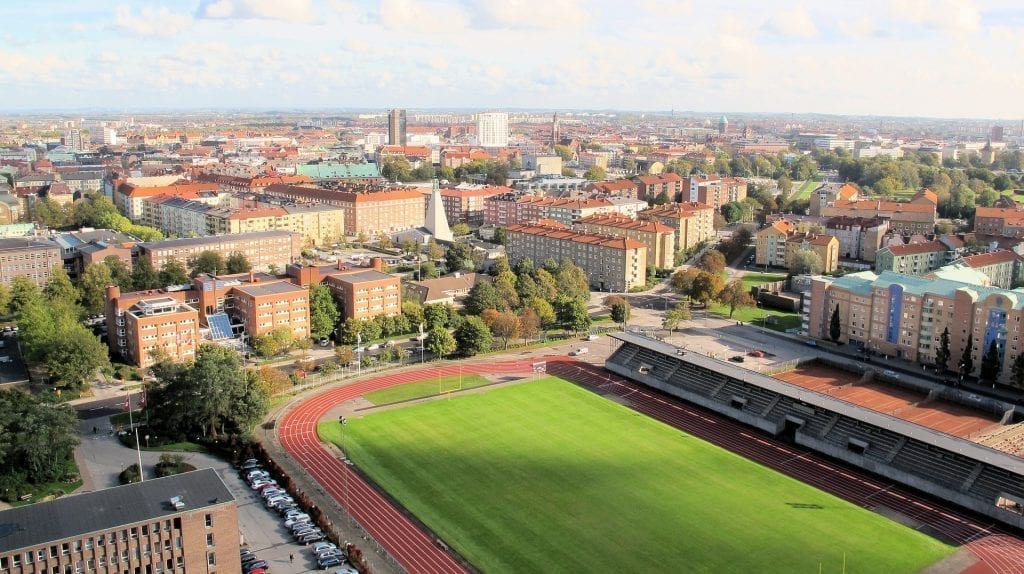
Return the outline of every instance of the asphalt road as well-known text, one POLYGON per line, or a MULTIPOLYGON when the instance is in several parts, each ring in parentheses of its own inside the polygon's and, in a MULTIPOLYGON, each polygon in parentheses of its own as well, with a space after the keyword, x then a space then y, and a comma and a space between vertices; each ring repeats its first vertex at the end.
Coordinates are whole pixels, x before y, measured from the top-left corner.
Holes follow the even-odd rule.
MULTIPOLYGON (((84 420, 102 417, 108 417, 125 411, 124 408, 124 396, 104 399, 99 399, 94 401, 81 403, 74 406, 76 412, 79 419, 84 420)), ((138 402, 142 393, 135 393, 131 395, 131 404, 133 409, 138 409, 138 402)))

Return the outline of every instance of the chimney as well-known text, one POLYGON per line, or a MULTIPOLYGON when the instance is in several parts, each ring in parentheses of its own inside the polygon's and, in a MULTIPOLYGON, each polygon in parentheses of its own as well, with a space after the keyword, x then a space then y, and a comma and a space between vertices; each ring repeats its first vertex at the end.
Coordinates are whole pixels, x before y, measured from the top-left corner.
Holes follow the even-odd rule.
POLYGON ((119 286, 115 285, 110 285, 106 287, 106 298, 108 301, 119 298, 121 293, 119 286))
POLYGON ((249 282, 251 283, 255 283, 256 281, 254 272, 251 268, 249 271, 249 282))
POLYGON ((371 266, 373 270, 379 271, 383 271, 383 259, 379 257, 375 257, 371 259, 371 266))
POLYGON ((344 270, 345 268, 342 260, 340 258, 337 262, 337 269, 340 270, 344 270))

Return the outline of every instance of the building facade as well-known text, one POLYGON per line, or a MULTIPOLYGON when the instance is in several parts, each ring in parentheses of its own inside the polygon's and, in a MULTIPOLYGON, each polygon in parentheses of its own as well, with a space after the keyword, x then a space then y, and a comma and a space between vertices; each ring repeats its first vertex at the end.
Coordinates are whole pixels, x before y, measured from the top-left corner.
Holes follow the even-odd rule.
POLYGON ((1024 208, 1016 203, 1014 208, 994 207, 977 207, 974 219, 974 231, 978 234, 1002 236, 1018 238, 1024 238, 1024 208))
POLYGON ((286 281, 280 281, 265 283, 251 281, 231 288, 226 297, 225 306, 227 313, 235 322, 244 325, 245 333, 252 337, 258 337, 279 329, 288 330, 296 340, 309 339, 310 329, 309 288, 286 281))
POLYGON ((336 295, 341 303, 342 319, 368 320, 378 316, 396 316, 401 314, 401 291, 399 278, 382 272, 378 269, 353 269, 330 273, 324 277, 324 282, 336 295))
POLYGON ((587 273, 592 289, 600 291, 625 292, 634 287, 646 285, 647 248, 643 243, 629 238, 582 232, 555 226, 519 224, 508 227, 506 248, 510 262, 514 263, 527 258, 539 263, 550 257, 559 260, 567 257, 587 273))
POLYGON ((883 201, 870 199, 836 200, 832 204, 821 207, 821 215, 829 217, 846 216, 844 217, 881 218, 888 219, 892 230, 900 235, 930 234, 934 232, 937 214, 937 197, 931 190, 922 189, 908 202, 883 201))
POLYGON ((675 233, 673 228, 654 220, 637 220, 618 214, 606 214, 604 215, 594 215, 577 220, 572 226, 587 232, 616 236, 623 236, 644 243, 647 248, 648 265, 653 265, 660 269, 674 269, 675 241, 675 233))
POLYGON ((680 200, 683 192, 683 179, 677 174, 671 173, 645 176, 636 176, 632 180, 636 185, 637 192, 636 197, 639 199, 652 200, 662 193, 666 194, 670 202, 680 200))
POLYGON ((0 239, 0 283, 9 286, 15 277, 22 276, 26 278, 36 285, 41 287, 47 282, 54 268, 62 266, 63 262, 59 247, 53 243, 26 239, 0 239))
POLYGON ((214 469, 204 469, 156 479, 37 503, 0 512, 0 521, 12 529, 0 542, 0 571, 11 574, 49 574, 82 573, 121 574, 126 573, 169 574, 199 572, 211 574, 235 574, 241 571, 239 554, 240 542, 236 500, 214 469))
POLYGON ((947 245, 940 241, 934 240, 925 242, 900 245, 889 245, 878 250, 875 263, 875 270, 879 272, 888 271, 911 275, 924 275, 941 267, 950 262, 952 253, 947 245))
POLYGON ((689 202, 666 204, 642 211, 638 214, 638 218, 653 220, 672 228, 675 232, 675 250, 690 250, 698 245, 715 237, 714 220, 714 209, 706 204, 689 202))
POLYGON ((686 181, 682 192, 683 200, 701 203, 711 206, 717 210, 727 203, 743 201, 747 195, 747 182, 740 178, 709 176, 691 176, 686 181))
POLYGON ((794 224, 785 220, 778 220, 755 233, 755 263, 759 266, 788 267, 786 257, 786 241, 795 230, 794 224))
POLYGON ((374 188, 348 189, 341 191, 290 186, 270 186, 265 191, 266 196, 300 202, 310 202, 321 203, 339 208, 343 213, 342 227, 346 235, 353 236, 364 233, 372 237, 377 234, 405 230, 423 226, 425 220, 426 196, 418 190, 412 189, 387 190, 374 188))
POLYGON ((1024 315, 1024 296, 1019 292, 943 279, 933 279, 885 271, 880 274, 861 272, 838 278, 815 277, 811 282, 810 303, 803 323, 809 337, 822 340, 830 338, 831 317, 837 313, 841 327, 839 341, 860 349, 924 364, 934 364, 943 332, 948 330, 950 359, 946 369, 956 371, 961 357, 969 344, 974 369, 968 374, 977 375, 988 351, 995 346, 999 368, 998 381, 1007 382, 1011 376, 1013 363, 1024 349, 1024 343, 1021 339, 1021 320, 1024 315))
POLYGON ((205 251, 214 251, 226 259, 235 252, 243 254, 256 271, 266 271, 275 268, 281 270, 300 257, 303 245, 302 236, 298 233, 287 231, 262 231, 250 233, 178 239, 143 243, 139 244, 139 257, 145 258, 156 270, 160 270, 171 258, 183 263, 205 251))
POLYGON ((508 114, 503 112, 488 112, 478 114, 477 119, 477 136, 478 144, 483 147, 507 147, 509 136, 508 121, 508 114))
POLYGON ((407 142, 407 115, 405 109, 391 109, 388 115, 388 144, 395 145, 405 146, 407 142))
POLYGON ((839 242, 835 237, 828 235, 816 235, 811 233, 796 232, 788 236, 785 243, 786 256, 786 268, 793 272, 802 271, 797 268, 797 254, 806 251, 812 252, 818 255, 822 265, 821 273, 832 273, 838 269, 839 253, 839 242))

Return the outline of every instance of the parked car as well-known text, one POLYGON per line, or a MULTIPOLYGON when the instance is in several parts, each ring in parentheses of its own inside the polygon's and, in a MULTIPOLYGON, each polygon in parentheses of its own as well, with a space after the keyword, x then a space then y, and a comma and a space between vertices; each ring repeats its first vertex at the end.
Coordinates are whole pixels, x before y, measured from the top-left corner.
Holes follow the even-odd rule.
POLYGON ((258 561, 248 563, 247 565, 243 565, 243 570, 246 574, 250 574, 253 570, 260 569, 266 570, 269 566, 268 562, 261 560, 256 560, 258 561))
POLYGON ((754 350, 749 352, 748 353, 749 356, 759 358, 763 358, 765 355, 764 351, 758 350, 754 350))
POLYGON ((892 370, 884 370, 883 372, 882 370, 882 375, 890 378, 897 379, 900 377, 900 374, 892 370))
POLYGON ((380 349, 380 345, 378 344, 372 344, 367 347, 368 352, 369 351, 375 351, 380 349))
POLYGON ((312 552, 316 553, 327 550, 336 550, 338 549, 337 545, 331 542, 322 542, 315 544, 311 547, 312 552))
POLYGON ((818 346, 817 341, 813 340, 808 340, 804 341, 804 344, 808 346, 814 347, 818 346))
POLYGON ((297 542, 301 544, 308 544, 324 540, 325 536, 322 531, 316 533, 308 534, 303 536, 299 538, 297 542))
POLYGON ((728 359, 729 361, 738 363, 742 363, 746 360, 745 359, 742 355, 735 355, 737 356, 733 356, 728 359))
POLYGON ((328 347, 330 344, 330 340, 327 338, 321 338, 319 341, 319 345, 322 347, 328 347))
POLYGON ((594 341, 599 339, 601 337, 600 336, 596 334, 592 334, 587 337, 588 342, 589 341, 594 341))
POLYGON ((581 347, 569 353, 570 356, 576 356, 583 355, 589 353, 589 349, 585 347, 581 347))
POLYGON ((353 352, 358 354, 363 353, 365 353, 367 349, 365 346, 358 346, 353 349, 353 352))
POLYGON ((337 557, 328 557, 322 560, 318 560, 318 564, 321 569, 326 569, 331 567, 338 566, 344 564, 343 560, 337 557))

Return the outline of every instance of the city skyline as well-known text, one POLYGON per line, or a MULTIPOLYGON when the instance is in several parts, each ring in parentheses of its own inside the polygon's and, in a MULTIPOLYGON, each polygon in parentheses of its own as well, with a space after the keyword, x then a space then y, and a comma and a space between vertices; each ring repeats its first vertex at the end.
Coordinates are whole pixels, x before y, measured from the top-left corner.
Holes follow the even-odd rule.
POLYGON ((1015 118, 1024 115, 1015 101, 1024 80, 1013 64, 1024 56, 1012 33, 1024 23, 1024 9, 1009 1, 903 0, 891 2, 763 3, 723 2, 710 9, 696 2, 647 0, 632 5, 564 0, 487 3, 405 0, 350 2, 338 0, 202 0, 185 4, 134 1, 114 5, 97 0, 55 1, 7 7, 8 21, 18 23, 0 34, 7 47, 0 49, 0 80, 7 86, 2 111, 105 109, 277 109, 402 108, 690 110, 695 112, 780 113, 976 118, 1015 118))

